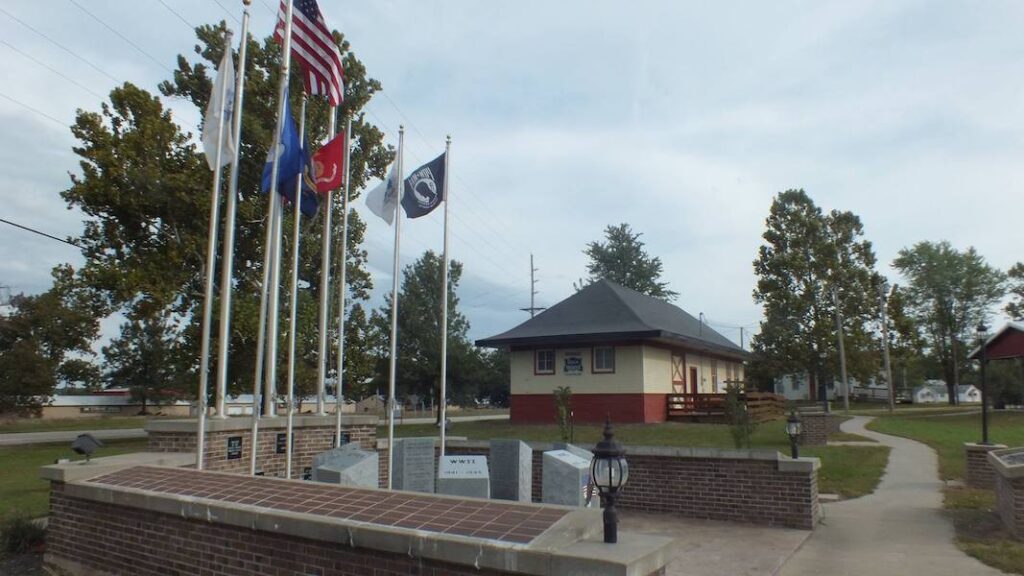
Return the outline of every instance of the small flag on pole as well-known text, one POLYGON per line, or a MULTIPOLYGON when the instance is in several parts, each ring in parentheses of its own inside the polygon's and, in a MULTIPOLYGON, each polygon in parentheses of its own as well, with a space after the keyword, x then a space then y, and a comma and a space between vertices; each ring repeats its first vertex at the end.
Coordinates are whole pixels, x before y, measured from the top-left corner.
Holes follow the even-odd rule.
POLYGON ((405 193, 402 198, 401 203, 408 218, 416 218, 427 215, 437 207, 444 199, 445 163, 445 154, 441 154, 439 157, 415 170, 405 181, 405 193))
POLYGON ((399 176, 397 173, 398 162, 396 161, 391 167, 385 180, 367 194, 367 207, 376 215, 385 221, 389 225, 393 224, 396 203, 398 198, 398 186, 399 176))
MULTIPOLYGON (((303 68, 306 93, 310 95, 326 95, 332 106, 339 106, 343 100, 344 91, 342 62, 340 52, 315 0, 295 0, 293 5, 292 40, 291 50, 293 55, 303 68)), ((286 14, 286 4, 281 1, 274 38, 279 43, 283 43, 286 14)))
POLYGON ((235 88, 235 73, 230 49, 226 49, 219 66, 205 114, 201 140, 208 164, 212 171, 231 163, 234 156, 235 147, 231 137, 231 120, 235 88), (217 147, 223 145, 220 166, 215 166, 217 147), (224 120, 221 125, 220 119, 223 114, 224 120), (222 130, 217 132, 220 125, 222 130))
MULTIPOLYGON (((294 205, 296 178, 303 178, 303 192, 301 208, 302 213, 307 216, 315 216, 318 210, 319 202, 308 175, 309 167, 309 159, 305 150, 301 145, 300 139, 291 112, 290 103, 285 95, 284 117, 278 150, 278 172, 277 177, 279 194, 294 205)), ((265 193, 270 191, 273 162, 272 152, 268 150, 268 157, 264 167, 262 178, 262 188, 265 193)))
POLYGON ((311 160, 312 179, 318 192, 325 194, 341 186, 345 169, 345 135, 341 134, 334 138, 314 154, 311 160))

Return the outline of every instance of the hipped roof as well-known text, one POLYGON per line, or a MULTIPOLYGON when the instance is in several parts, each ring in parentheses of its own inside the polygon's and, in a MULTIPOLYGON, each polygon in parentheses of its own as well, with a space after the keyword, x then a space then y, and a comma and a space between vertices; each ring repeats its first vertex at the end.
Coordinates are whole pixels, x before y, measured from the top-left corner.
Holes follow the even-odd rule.
POLYGON ((524 345, 591 343, 620 340, 656 340, 669 344, 676 344, 695 351, 709 352, 736 359, 745 359, 749 354, 726 338, 683 310, 662 300, 649 296, 601 278, 578 292, 507 332, 476 341, 476 346, 497 347, 524 345))

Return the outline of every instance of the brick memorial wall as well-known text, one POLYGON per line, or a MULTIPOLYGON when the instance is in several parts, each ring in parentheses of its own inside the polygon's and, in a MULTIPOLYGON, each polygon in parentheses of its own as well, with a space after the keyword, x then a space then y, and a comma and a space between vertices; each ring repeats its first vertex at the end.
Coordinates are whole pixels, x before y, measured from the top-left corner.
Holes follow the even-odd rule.
MULTIPOLYGON (((209 470, 243 473, 248 474, 252 447, 251 436, 251 419, 247 418, 207 419, 205 468, 209 470)), ((293 455, 292 478, 300 478, 304 470, 312 465, 313 457, 334 447, 336 426, 335 416, 296 416, 293 423, 293 455)), ((285 476, 285 450, 286 417, 261 418, 258 433, 257 470, 269 476, 285 476)), ((196 448, 196 425, 194 420, 152 420, 147 423, 148 450, 155 452, 194 452, 196 448)), ((342 415, 342 437, 359 444, 362 449, 373 450, 376 444, 376 416, 356 415, 342 415)))
POLYGON ((801 444, 811 446, 822 445, 826 445, 828 436, 832 434, 840 432, 840 425, 846 418, 835 414, 820 412, 802 412, 800 416, 802 423, 803 434, 801 438, 801 444))
MULTIPOLYGON (((627 459, 629 466, 629 480, 617 503, 621 509, 660 513, 672 513, 694 518, 732 521, 812 530, 820 518, 818 482, 819 461, 814 458, 791 459, 774 451, 649 447, 627 447, 627 459)), ((529 443, 533 449, 533 476, 532 497, 535 502, 541 502, 543 451, 553 449, 549 443, 529 443)), ((449 444, 448 452, 458 454, 489 454, 487 442, 456 441, 449 444)), ((381 460, 386 467, 386 451, 381 451, 381 460)))
POLYGON ((1024 540, 1024 448, 1005 448, 986 452, 986 457, 993 473, 994 487, 996 498, 996 510, 1007 529, 1019 540, 1024 540))
POLYGON ((966 472, 965 477, 966 484, 971 487, 991 490, 995 488, 995 472, 987 457, 988 452, 995 450, 1007 449, 1007 445, 997 444, 987 444, 965 443, 966 472))

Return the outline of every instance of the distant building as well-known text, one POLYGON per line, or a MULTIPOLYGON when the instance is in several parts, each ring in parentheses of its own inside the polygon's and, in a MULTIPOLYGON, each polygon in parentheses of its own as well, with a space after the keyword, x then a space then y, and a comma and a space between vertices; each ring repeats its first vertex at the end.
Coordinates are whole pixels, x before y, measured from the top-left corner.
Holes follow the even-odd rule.
POLYGON ((912 403, 917 404, 948 403, 949 398, 948 393, 948 388, 944 382, 940 380, 929 380, 923 385, 913 388, 912 393, 912 403))
POLYGON ((711 394, 724 392, 727 382, 743 382, 747 352, 688 313, 673 305, 606 280, 599 280, 507 332, 477 341, 478 346, 510 349, 510 416, 512 423, 549 423, 555 421, 554 389, 564 386, 571 387, 574 418, 581 422, 601 422, 608 413, 615 422, 661 422, 666 420, 669 394, 711 394))

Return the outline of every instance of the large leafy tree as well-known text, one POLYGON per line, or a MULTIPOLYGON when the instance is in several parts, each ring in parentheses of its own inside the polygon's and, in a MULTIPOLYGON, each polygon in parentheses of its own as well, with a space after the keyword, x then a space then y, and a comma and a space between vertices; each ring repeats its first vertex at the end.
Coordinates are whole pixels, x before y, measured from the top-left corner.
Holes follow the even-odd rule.
MULTIPOLYGON (((193 359, 177 367, 194 376, 197 369, 209 205, 211 173, 196 147, 193 134, 179 126, 159 98, 140 88, 128 83, 114 90, 99 112, 79 111, 73 131, 81 144, 74 149, 80 157, 81 176, 72 176, 72 186, 62 194, 69 206, 80 209, 87 217, 83 234, 79 238, 86 261, 80 273, 83 285, 104 304, 104 312, 123 311, 129 320, 125 327, 155 325, 172 316, 185 321, 164 324, 169 339, 183 345, 182 357, 193 359)), ((260 179, 275 124, 280 47, 269 38, 249 41, 242 125, 229 374, 229 389, 243 392, 251 387, 256 344, 267 198, 260 190, 260 179)), ((365 120, 361 111, 381 85, 366 75, 366 71, 340 33, 334 33, 345 63, 345 100, 339 111, 338 130, 343 131, 345 117, 352 117, 351 199, 358 198, 369 177, 382 175, 394 152, 383 145, 383 133, 365 120)), ((324 232, 321 217, 303 221, 300 265, 298 393, 310 393, 315 385, 317 308, 319 300, 320 250, 323 233, 341 239, 342 205, 333 203, 333 229, 324 232)), ((165 97, 182 99, 204 111, 211 92, 213 70, 223 54, 226 28, 224 23, 197 27, 194 61, 180 55, 173 78, 158 87, 165 97)), ((354 210, 349 213, 347 273, 348 305, 367 298, 372 285, 362 244, 365 224, 354 210)), ((310 98, 307 115, 307 141, 324 142, 330 109, 322 98, 310 98)), ((301 82, 299 67, 294 65, 290 93, 293 110, 300 110, 301 82)), ((367 330, 365 314, 353 314, 352 321, 364 323, 345 332, 353 335, 367 330)), ((292 218, 284 218, 284 238, 291 238, 292 218)), ((330 336, 334 343, 339 336, 333 321, 330 336)), ((280 361, 279 382, 284 380, 285 361, 280 361)), ((334 255, 341 252, 335 239, 334 255)), ((349 341, 350 351, 360 343, 349 341)))
POLYGON ((1008 279, 1010 283, 1009 290, 1012 300, 1006 305, 1005 310, 1008 315, 1015 320, 1024 320, 1024 262, 1018 262, 1011 267, 1007 272, 1008 279))
POLYGON ((920 325, 930 351, 941 368, 945 380, 950 390, 950 403, 956 403, 955 385, 959 384, 961 372, 968 349, 972 346, 975 328, 1005 294, 1005 274, 987 264, 982 256, 972 247, 959 252, 947 241, 935 242, 923 241, 900 251, 892 265, 907 279, 907 298, 910 312, 920 325))
POLYGON ((923 381, 928 370, 927 359, 923 356, 924 342, 917 320, 910 314, 907 290, 895 284, 889 292, 886 305, 891 365, 893 380, 897 388, 907 390, 915 383, 923 381))
POLYGON ((141 403, 141 413, 148 414, 148 406, 153 403, 160 403, 180 397, 189 386, 180 365, 185 359, 182 354, 183 348, 177 338, 173 320, 157 315, 150 315, 139 319, 130 320, 122 325, 120 335, 103 348, 107 370, 105 377, 111 386, 128 387, 132 398, 141 403))
MULTIPOLYGON (((398 365, 396 386, 399 393, 416 395, 438 399, 440 391, 441 339, 441 302, 442 256, 427 250, 418 260, 404 268, 399 301, 398 330, 398 365)), ((456 294, 463 268, 461 263, 452 260, 449 267, 448 290, 448 367, 447 383, 448 397, 455 401, 463 401, 475 397, 477 381, 472 377, 478 369, 479 355, 468 339, 469 322, 458 309, 459 300, 456 294)), ((390 328, 391 300, 389 296, 374 318, 379 344, 387 346, 390 328)), ((387 351, 383 350, 378 362, 377 386, 382 388, 388 377, 387 351)))
POLYGON ((47 292, 35 296, 18 295, 11 298, 9 315, 0 315, 0 412, 36 413, 58 385, 66 387, 91 387, 97 384, 98 370, 90 360, 94 354, 89 345, 98 335, 97 304, 77 289, 73 270, 68 266, 58 266, 53 270, 54 284, 47 292))
POLYGON ((763 244, 753 265, 758 281, 752 297, 765 309, 760 331, 751 341, 759 363, 752 372, 770 380, 782 374, 802 373, 810 376, 813 385, 820 386, 833 382, 839 366, 836 327, 836 301, 842 314, 849 374, 863 381, 877 373, 877 346, 871 331, 872 323, 878 316, 877 296, 880 279, 874 271, 876 259, 870 242, 863 238, 863 227, 858 217, 850 212, 835 211, 825 214, 803 190, 788 190, 775 197, 766 222, 763 244))
POLYGON ((669 289, 667 282, 660 281, 664 266, 659 257, 650 257, 644 249, 644 244, 640 239, 642 233, 634 232, 628 224, 624 223, 617 226, 607 226, 605 230, 605 242, 591 241, 583 252, 590 259, 587 268, 591 282, 602 278, 607 279, 645 294, 669 301, 677 297, 678 293, 669 289))

